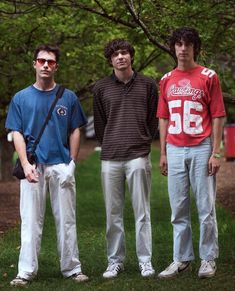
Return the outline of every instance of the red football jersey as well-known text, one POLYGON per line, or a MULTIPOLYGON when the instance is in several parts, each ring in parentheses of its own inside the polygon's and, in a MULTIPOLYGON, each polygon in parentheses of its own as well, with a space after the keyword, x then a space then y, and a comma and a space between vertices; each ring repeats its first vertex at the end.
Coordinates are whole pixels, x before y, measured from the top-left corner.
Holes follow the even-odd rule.
POLYGON ((217 74, 213 70, 200 66, 199 66, 187 71, 176 69, 164 75, 160 82, 160 94, 157 112, 157 117, 169 119, 167 142, 177 146, 191 146, 199 144, 207 137, 211 135, 212 127, 212 118, 221 117, 225 116, 225 110, 221 88, 217 74))

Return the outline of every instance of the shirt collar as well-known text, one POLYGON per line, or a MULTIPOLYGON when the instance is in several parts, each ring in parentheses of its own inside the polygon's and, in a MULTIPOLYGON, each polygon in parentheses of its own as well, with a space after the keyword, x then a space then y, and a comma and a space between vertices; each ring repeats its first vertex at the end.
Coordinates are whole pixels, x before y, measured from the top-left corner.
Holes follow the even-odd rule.
MULTIPOLYGON (((111 77, 115 82, 120 83, 124 83, 118 79, 114 72, 114 70, 111 76, 111 77)), ((136 77, 137 76, 137 72, 133 69, 133 74, 131 79, 130 79, 128 83, 125 84, 128 84, 133 81, 136 77)))

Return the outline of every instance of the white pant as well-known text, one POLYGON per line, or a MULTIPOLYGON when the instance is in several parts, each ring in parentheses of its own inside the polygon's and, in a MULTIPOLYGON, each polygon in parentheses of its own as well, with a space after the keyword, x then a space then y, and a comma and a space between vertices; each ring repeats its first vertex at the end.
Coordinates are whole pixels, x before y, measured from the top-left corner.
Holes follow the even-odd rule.
POLYGON ((200 258, 204 260, 213 260, 218 257, 218 234, 216 217, 215 204, 216 195, 215 180, 215 176, 208 176, 208 161, 211 154, 211 142, 209 137, 197 146, 183 147, 179 147, 168 144, 167 147, 168 171, 168 185, 169 195, 172 213, 171 221, 173 226, 174 234, 174 261, 189 261, 194 259, 194 255, 192 239, 192 235, 190 211, 190 196, 189 191, 191 186, 194 193, 197 207, 200 226, 200 235, 199 250, 200 258))
POLYGON ((68 164, 61 164, 49 166, 39 165, 38 168, 41 174, 38 183, 29 183, 26 179, 21 180, 20 191, 20 204, 21 226, 21 247, 18 268, 19 268, 18 275, 19 276, 29 280, 34 278, 38 270, 38 257, 40 250, 46 203, 46 195, 49 190, 50 194, 51 206, 55 220, 57 235, 57 243, 60 260, 60 265, 62 274, 67 277, 81 271, 81 266, 78 254, 76 227, 76 217, 75 213, 76 201, 75 180, 74 175, 75 165, 73 161, 68 164))
POLYGON ((102 161, 102 183, 104 194, 106 209, 106 232, 107 248, 108 262, 111 263, 123 262, 125 258, 125 238, 123 220, 123 213, 125 193, 125 179, 127 181, 134 211, 136 236, 136 251, 139 262, 147 262, 151 261, 152 251, 152 237, 151 232, 150 209, 151 170, 151 163, 148 157, 144 157, 126 161, 102 161))

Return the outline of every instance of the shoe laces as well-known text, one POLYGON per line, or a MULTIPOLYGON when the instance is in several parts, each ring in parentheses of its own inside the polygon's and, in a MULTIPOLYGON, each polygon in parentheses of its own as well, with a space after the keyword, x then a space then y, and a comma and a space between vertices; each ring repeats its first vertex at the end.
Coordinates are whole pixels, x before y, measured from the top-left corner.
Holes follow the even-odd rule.
POLYGON ((108 271, 115 271, 119 272, 121 269, 121 268, 120 264, 116 263, 112 263, 108 265, 107 270, 108 271))
POLYGON ((210 261, 202 260, 201 266, 201 270, 204 271, 206 271, 208 267, 214 268, 213 267, 212 262, 210 261))
POLYGON ((145 263, 141 263, 140 266, 141 270, 147 271, 151 271, 152 270, 152 266, 151 262, 147 262, 145 263))

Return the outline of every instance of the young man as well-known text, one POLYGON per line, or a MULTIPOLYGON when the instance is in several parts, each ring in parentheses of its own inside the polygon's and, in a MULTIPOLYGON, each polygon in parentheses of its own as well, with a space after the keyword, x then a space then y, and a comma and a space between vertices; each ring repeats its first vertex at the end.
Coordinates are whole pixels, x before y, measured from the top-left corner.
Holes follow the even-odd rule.
POLYGON ((150 211, 151 162, 149 156, 151 143, 157 132, 157 121, 155 116, 155 112, 157 104, 157 92, 155 82, 151 79, 136 72, 131 68, 134 60, 134 49, 130 43, 122 39, 115 39, 107 44, 105 48, 105 56, 110 64, 113 68, 113 74, 97 82, 94 88, 94 121, 96 136, 102 148, 101 155, 102 165, 102 183, 105 201, 107 222, 106 227, 108 266, 103 275, 104 278, 112 278, 117 276, 124 268, 123 264, 125 257, 125 240, 123 220, 123 213, 125 193, 125 181, 127 181, 134 211, 136 236, 136 248, 141 274, 144 277, 152 276, 155 272, 151 264, 152 246, 150 211))
POLYGON ((191 185, 195 196, 200 226, 200 236, 199 249, 201 264, 198 274, 200 278, 215 276, 216 268, 215 260, 218 256, 218 235, 215 208, 216 191, 215 184, 215 176, 220 166, 220 146, 222 135, 222 130, 225 111, 221 89, 217 75, 214 71, 201 66, 195 62, 200 51, 201 42, 197 31, 192 28, 183 27, 174 31, 170 41, 170 47, 177 59, 177 68, 164 76, 160 82, 160 96, 157 114, 159 118, 161 151, 160 162, 161 173, 168 176, 168 187, 170 203, 172 212, 171 221, 173 226, 174 242, 174 250, 173 263, 165 270, 159 274, 159 278, 167 278, 175 276, 179 273, 190 269, 190 263, 194 258, 190 214, 190 198, 189 189, 191 185))
POLYGON ((71 91, 66 89, 54 108, 52 115, 44 131, 36 150, 37 166, 30 164, 27 159, 26 152, 30 150, 39 133, 48 113, 50 107, 55 98, 58 87, 54 79, 54 75, 58 68, 59 54, 58 47, 47 45, 41 45, 35 51, 33 66, 36 72, 36 83, 16 93, 11 102, 6 122, 6 128, 12 130, 15 147, 20 159, 26 178, 21 180, 20 187, 21 240, 21 247, 18 268, 18 276, 9 283, 13 286, 25 286, 36 276, 38 269, 38 262, 45 211, 47 190, 49 190, 52 209, 55 218, 61 271, 64 277, 70 277, 78 282, 89 280, 87 276, 82 273, 78 253, 77 242, 75 209, 76 205, 76 194, 74 173, 75 169, 75 162, 78 154, 80 139, 80 127, 86 124, 86 118, 76 95, 71 91))

